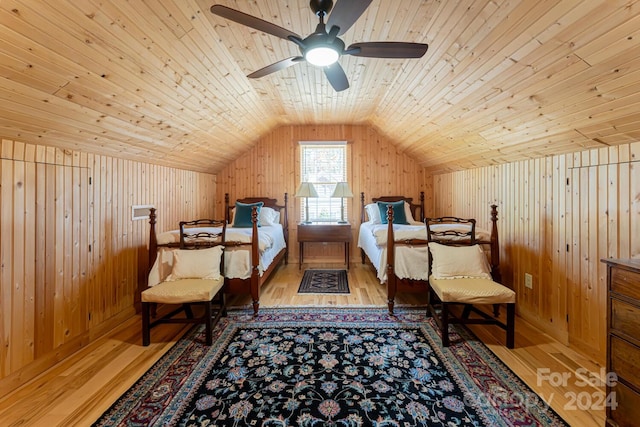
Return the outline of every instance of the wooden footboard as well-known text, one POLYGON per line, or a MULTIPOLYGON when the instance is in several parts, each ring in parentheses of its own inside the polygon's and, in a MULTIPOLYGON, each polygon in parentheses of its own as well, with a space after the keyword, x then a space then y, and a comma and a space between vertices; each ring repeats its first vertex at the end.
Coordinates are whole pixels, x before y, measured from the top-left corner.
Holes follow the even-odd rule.
MULTIPOLYGON (((412 239, 396 242, 393 233, 393 209, 389 206, 387 213, 387 220, 388 224, 387 233, 387 262, 385 268, 387 279, 387 301, 389 313, 393 314, 395 302, 395 298, 398 292, 409 293, 422 293, 426 294, 428 291, 428 281, 405 278, 399 278, 395 273, 395 246, 400 245, 423 246, 429 243, 425 240, 417 239, 412 239)), ((424 217, 424 192, 420 192, 419 203, 413 203, 413 198, 402 196, 385 196, 371 199, 373 203, 380 202, 389 202, 404 201, 408 203, 413 218, 417 220, 423 221, 424 217)), ((365 222, 365 200, 364 193, 361 193, 361 223, 365 222)), ((362 263, 365 263, 365 252, 361 250, 362 263)))
MULTIPOLYGON (((249 197, 237 200, 237 202, 248 204, 262 202, 264 207, 268 207, 280 212, 283 229, 285 244, 285 248, 278 253, 271 264, 267 268, 260 277, 259 268, 260 257, 259 250, 258 227, 258 218, 256 209, 252 209, 252 231, 251 254, 251 275, 248 279, 230 278, 225 278, 225 292, 229 294, 244 295, 251 295, 254 316, 258 314, 259 308, 260 290, 262 285, 268 280, 279 264, 283 260, 288 264, 288 193, 284 193, 284 205, 279 205, 276 199, 261 197, 249 197)), ((230 204, 229 194, 225 194, 225 214, 228 222, 231 220, 231 212, 234 206, 230 204)))
MULTIPOLYGON (((226 294, 243 295, 249 294, 251 296, 254 315, 258 314, 259 306, 260 286, 259 261, 258 214, 257 207, 254 206, 251 210, 252 234, 252 238, 250 243, 236 242, 225 242, 225 247, 231 249, 249 246, 251 262, 250 273, 250 277, 245 279, 225 277, 225 285, 224 290, 226 294)), ((225 200, 228 205, 228 195, 225 195, 225 200)))
POLYGON ((388 206, 387 213, 387 263, 386 267, 387 279, 387 302, 389 312, 392 316, 394 312, 395 298, 398 292, 415 293, 421 293, 426 294, 429 289, 428 280, 421 280, 406 278, 399 278, 395 273, 395 249, 397 245, 416 246, 426 246, 429 241, 420 239, 409 239, 401 241, 396 241, 394 236, 393 223, 393 210, 392 206, 388 206))

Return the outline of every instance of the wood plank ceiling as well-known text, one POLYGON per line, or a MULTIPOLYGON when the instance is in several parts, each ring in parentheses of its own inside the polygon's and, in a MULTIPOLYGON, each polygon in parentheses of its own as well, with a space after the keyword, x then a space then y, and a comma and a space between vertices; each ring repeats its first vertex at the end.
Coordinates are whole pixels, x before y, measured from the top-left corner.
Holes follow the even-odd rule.
POLYGON ((640 5, 638 1, 604 0, 375 0, 343 38, 346 44, 364 41, 404 41, 429 43, 428 53, 420 60, 387 60, 345 56, 340 59, 352 86, 344 92, 334 93, 320 70, 303 63, 258 80, 244 76, 269 64, 300 53, 294 44, 212 15, 208 7, 217 2, 277 24, 305 37, 318 23, 306 0, 1 0, 0 7, 0 136, 19 140, 215 173, 252 146, 259 138, 280 125, 313 124, 367 124, 376 128, 432 172, 456 170, 636 141, 640 138, 640 5))

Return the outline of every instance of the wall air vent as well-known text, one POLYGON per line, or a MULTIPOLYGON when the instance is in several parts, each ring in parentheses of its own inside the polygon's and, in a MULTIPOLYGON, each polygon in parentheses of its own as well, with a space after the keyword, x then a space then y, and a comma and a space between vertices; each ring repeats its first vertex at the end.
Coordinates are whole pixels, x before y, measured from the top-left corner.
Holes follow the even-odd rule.
POLYGON ((154 207, 154 205, 133 205, 132 208, 132 220, 144 220, 149 219, 150 209, 154 207))

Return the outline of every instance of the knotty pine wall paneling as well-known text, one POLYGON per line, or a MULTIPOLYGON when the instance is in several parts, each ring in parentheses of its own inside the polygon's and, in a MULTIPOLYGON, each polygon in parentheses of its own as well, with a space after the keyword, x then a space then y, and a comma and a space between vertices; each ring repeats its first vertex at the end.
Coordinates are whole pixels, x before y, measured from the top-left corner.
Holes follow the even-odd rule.
POLYGON ((551 335, 604 363, 606 347, 606 269, 599 260, 606 257, 640 258, 640 141, 629 144, 432 176, 433 202, 431 207, 436 215, 452 215, 478 218, 480 227, 490 226, 489 204, 498 203, 501 265, 504 282, 517 292, 519 314, 551 335), (524 288, 524 273, 533 275, 533 289, 524 288))
POLYGON ((175 228, 180 220, 215 216, 216 176, 116 158, 2 139, 0 156, 0 396, 27 381, 135 313, 134 305, 139 299, 139 284, 146 282, 147 260, 148 220, 131 220, 131 206, 135 204, 154 204, 158 210, 158 230, 175 228))
MULTIPOLYGON (((299 141, 347 141, 349 145, 348 167, 349 183, 355 197, 347 200, 348 221, 352 224, 353 241, 351 247, 352 259, 358 259, 357 238, 360 216, 360 192, 364 191, 366 199, 384 195, 406 195, 418 200, 419 192, 427 189, 423 169, 414 159, 402 152, 388 139, 369 126, 351 125, 303 125, 280 127, 261 138, 253 148, 218 174, 216 203, 219 210, 224 208, 224 193, 229 193, 232 201, 238 198, 253 196, 269 196, 282 202, 285 191, 289 194, 289 258, 291 262, 298 262, 297 226, 302 210, 302 201, 293 197, 299 184, 299 141)), ((305 262, 343 262, 343 244, 305 244, 305 262)))

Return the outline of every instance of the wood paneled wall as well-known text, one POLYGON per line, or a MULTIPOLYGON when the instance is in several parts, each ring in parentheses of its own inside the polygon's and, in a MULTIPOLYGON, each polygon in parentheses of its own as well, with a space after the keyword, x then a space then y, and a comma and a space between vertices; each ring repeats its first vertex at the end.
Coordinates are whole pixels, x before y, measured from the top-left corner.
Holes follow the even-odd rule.
POLYGON ((517 291, 519 313, 553 336, 604 362, 606 346, 606 268, 599 260, 606 257, 640 258, 640 141, 630 144, 433 176, 433 214, 477 217, 483 226, 489 226, 489 204, 496 203, 499 207, 499 228, 501 248, 501 265, 504 282, 517 291), (533 289, 524 288, 524 273, 533 274, 533 289))
MULTIPOLYGON (((298 261, 297 223, 300 218, 300 200, 293 197, 299 184, 299 141, 347 141, 349 145, 348 152, 348 180, 355 197, 348 200, 347 210, 353 233, 352 254, 354 258, 359 256, 356 246, 360 215, 360 192, 364 192, 367 200, 380 195, 404 195, 418 198, 420 191, 425 190, 423 170, 415 160, 398 150, 393 143, 369 126, 349 125, 332 125, 310 126, 284 126, 276 129, 259 140, 255 147, 218 174, 217 189, 217 204, 219 209, 223 209, 225 192, 233 199, 251 196, 266 196, 276 198, 282 203, 285 191, 289 194, 290 252, 290 261, 298 261)), ((343 244, 305 244, 305 262, 343 261, 343 244)))
POLYGON ((107 157, 2 139, 0 168, 0 397, 135 313, 134 303, 138 298, 138 283, 146 279, 146 248, 149 226, 146 220, 132 221, 131 205, 152 204, 159 208, 158 227, 162 229, 176 224, 180 219, 214 216, 215 176, 107 157))

